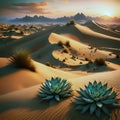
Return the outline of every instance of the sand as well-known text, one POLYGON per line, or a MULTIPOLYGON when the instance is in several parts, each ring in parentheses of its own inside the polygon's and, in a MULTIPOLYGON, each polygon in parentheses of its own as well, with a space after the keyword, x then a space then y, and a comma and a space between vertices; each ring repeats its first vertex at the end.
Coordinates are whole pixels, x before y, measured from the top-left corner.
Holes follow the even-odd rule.
MULTIPOLYGON (((90 116, 88 113, 80 115, 79 111, 75 111, 72 101, 74 101, 74 97, 71 97, 53 105, 50 105, 46 102, 41 102, 37 96, 38 91, 41 84, 47 79, 51 79, 51 77, 59 77, 68 80, 72 85, 74 91, 73 93, 75 96, 78 95, 76 91, 82 88, 90 82, 96 81, 100 81, 103 83, 107 83, 109 87, 113 87, 116 92, 120 94, 120 65, 109 61, 118 59, 114 53, 119 52, 119 48, 120 40, 118 33, 113 32, 93 22, 96 26, 92 31, 91 23, 83 25, 75 24, 77 25, 63 26, 55 26, 43 31, 40 31, 36 33, 22 38, 18 40, 9 42, 6 46, 0 45, 0 50, 1 55, 0 60, 0 120, 98 120, 94 115, 90 116), (33 63, 36 68, 36 72, 31 72, 30 70, 17 68, 10 64, 9 58, 12 53, 13 47, 18 49, 23 48, 29 49, 33 59, 33 63), (106 66, 98 66, 93 63, 88 63, 90 60, 94 62, 95 58, 101 58, 105 59, 106 66), (57 44, 60 41, 64 44, 61 46, 57 44), (66 43, 68 40, 71 46, 67 46, 66 43), (108 48, 116 48, 116 52, 112 50, 108 48), (99 30, 104 29, 104 34, 99 30), (106 47, 106 49, 99 49, 102 47, 106 47), (49 62, 49 66, 46 65, 46 62, 49 62), (94 46, 90 46, 94 43, 94 46), (7 47, 8 51, 6 49, 7 47)), ((120 110, 116 108, 111 114, 110 118, 102 115, 101 118, 103 120, 119 120, 120 110)), ((116 96, 120 98, 120 95, 116 96)))

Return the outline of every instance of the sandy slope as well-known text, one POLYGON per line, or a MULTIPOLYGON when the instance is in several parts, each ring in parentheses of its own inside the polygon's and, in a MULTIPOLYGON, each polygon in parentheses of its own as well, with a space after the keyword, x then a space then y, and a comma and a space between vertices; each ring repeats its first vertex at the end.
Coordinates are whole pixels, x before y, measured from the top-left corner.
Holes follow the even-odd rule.
POLYGON ((54 69, 45 65, 35 62, 34 63, 36 67, 37 72, 35 73, 25 69, 21 69, 15 68, 11 65, 9 65, 9 63, 8 59, 4 58, 2 58, 1 60, 0 58, 0 63, 4 63, 0 65, 1 69, 0 67, 0 94, 4 94, 12 91, 19 90, 32 86, 37 85, 35 84, 40 84, 42 82, 46 79, 50 79, 52 77, 50 76, 57 77, 61 77, 61 76, 65 79, 70 78, 68 77, 73 78, 71 77, 75 78, 79 76, 77 75, 72 73, 66 72, 60 70, 54 69), (4 64, 4 66, 3 68, 3 64, 4 64))
POLYGON ((76 24, 77 25, 75 25, 78 30, 79 30, 83 33, 87 34, 91 36, 95 36, 96 38, 96 36, 101 38, 105 38, 109 39, 118 40, 120 41, 120 38, 113 37, 109 36, 96 32, 95 32, 88 28, 88 27, 76 24))
MULTIPOLYGON (((50 28, 50 29, 43 31, 38 32, 29 36, 27 36, 17 41, 14 41, 8 44, 4 45, 0 45, 0 56, 5 56, 5 57, 10 55, 13 50, 21 48, 25 48, 31 51, 32 52, 37 52, 37 50, 40 50, 41 46, 45 46, 44 45, 49 42, 47 40, 49 36, 52 32, 60 34, 68 34, 72 36, 71 38, 74 39, 76 37, 77 39, 78 40, 84 43, 90 44, 95 46, 98 47, 103 47, 107 49, 113 48, 119 48, 120 44, 119 39, 120 41, 120 38, 113 37, 106 35, 98 33, 93 31, 87 27, 76 24, 75 26, 55 26, 50 28), (4 50, 7 48, 10 50, 8 51, 4 50), (34 50, 33 48, 34 45, 34 50), (74 38, 73 37, 74 35, 74 38), (13 46, 15 47, 12 47, 13 46)), ((110 50, 113 51, 112 49, 110 50)))
MULTIPOLYGON (((1 119, 4 120, 7 118, 8 120, 17 119, 27 119, 31 120, 35 119, 40 120, 38 119, 47 120, 80 120, 90 120, 88 119, 97 120, 94 116, 84 115, 80 116, 79 112, 75 112, 74 110, 74 106, 70 103, 75 100, 72 98, 67 99, 62 102, 61 102, 58 104, 57 104, 50 106, 46 103, 41 103, 37 97, 36 99, 36 95, 38 91, 39 87, 39 85, 19 91, 10 93, 2 96, 0 98, 0 104, 1 106, 0 111, 2 111, 0 115, 1 119)), ((78 89, 81 87, 82 87, 90 81, 94 81, 95 80, 99 81, 103 81, 103 83, 108 83, 108 85, 114 87, 114 89, 118 91, 118 93, 120 89, 119 85, 120 83, 119 79, 120 75, 119 76, 120 71, 116 71, 112 72, 98 73, 96 74, 87 76, 74 79, 68 79, 73 85, 73 90, 78 89), (108 76, 107 78, 105 77, 108 76)), ((119 120, 120 110, 116 110, 111 115, 111 119, 109 120, 119 120)), ((102 116, 101 115, 101 120, 102 118, 102 117, 106 120, 108 120, 109 119, 102 116)), ((74 94, 76 94, 75 92, 74 94)))
MULTIPOLYGON (((120 90, 120 66, 116 64, 106 61, 107 66, 99 67, 102 71, 91 71, 89 74, 88 68, 83 66, 87 63, 84 59, 87 57, 91 59, 100 58, 105 58, 114 59, 115 55, 113 54, 109 55, 110 51, 104 51, 99 49, 95 50, 97 46, 98 47, 106 47, 107 49, 116 48, 118 53, 120 42, 120 38, 113 37, 96 32, 87 27, 76 24, 77 25, 65 26, 57 26, 41 32, 41 31, 32 35, 23 38, 18 41, 12 42, 6 45, 0 45, 0 56, 9 56, 12 50, 16 48, 18 49, 23 48, 27 48, 30 52, 33 58, 39 62, 33 61, 37 71, 38 72, 34 73, 28 70, 14 68, 11 64, 10 66, 7 58, 0 58, 0 116, 0 120, 33 120, 93 120, 98 120, 93 116, 89 116, 88 114, 84 115, 80 115, 79 112, 74 111, 74 106, 70 103, 75 99, 71 98, 67 99, 57 104, 49 106, 48 103, 44 103, 40 102, 36 95, 38 92, 40 84, 46 80, 44 79, 49 79, 52 77, 60 77, 66 79, 73 84, 73 90, 77 90, 81 87, 82 88, 89 83, 89 81, 93 82, 94 80, 98 81, 102 81, 104 83, 108 83, 108 86, 113 87, 119 94, 120 90), (66 46, 62 47, 58 46, 57 44, 60 40, 61 41, 66 44, 66 40, 70 42, 70 46, 69 50, 66 46), (53 65, 58 67, 54 68, 42 64, 49 61, 53 65), (68 53, 61 54, 61 50, 68 49, 68 53), (61 60, 66 57, 68 60, 66 63, 61 60), (68 57, 73 57, 73 55, 76 59, 72 60, 68 57), (88 44, 94 45, 93 49, 88 44), (72 65, 67 67, 65 64, 72 65), (79 64, 81 60, 83 64, 79 64), (7 52, 6 47, 8 50, 7 52)), ((115 110, 111 115, 110 120, 119 120, 120 110, 115 110)), ((103 116, 102 116, 101 117, 102 120, 109 120, 103 116)), ((76 92, 73 93, 77 96, 76 92)))
POLYGON ((88 27, 92 30, 96 32, 98 32, 106 35, 120 38, 120 34, 119 34, 116 32, 111 30, 110 28, 104 27, 92 20, 93 21, 88 21, 87 23, 83 24, 88 27))
MULTIPOLYGON (((56 30, 57 27, 55 26, 53 27, 52 27, 49 29, 44 31, 40 31, 34 34, 28 36, 24 36, 26 37, 19 39, 21 40, 11 42, 7 44, 4 44, 0 45, 0 56, 8 56, 12 53, 10 52, 14 52, 12 51, 15 50, 17 48, 25 48, 27 46, 26 50, 27 49, 30 49, 28 45, 35 43, 36 42, 33 42, 36 38, 38 42, 39 38, 46 37, 46 34, 50 35, 48 34, 52 33, 50 32, 56 30), (5 51, 6 48, 10 49, 8 50, 10 51, 5 51)), ((39 43, 35 45, 41 45, 39 43)))
POLYGON ((120 42, 120 38, 112 37, 108 35, 105 34, 108 32, 104 32, 104 34, 102 34, 89 28, 88 27, 77 24, 75 26, 71 25, 72 26, 64 26, 57 30, 56 33, 61 34, 68 34, 71 39, 71 34, 73 39, 73 35, 75 39, 76 40, 86 44, 91 44, 89 45, 94 46, 101 49, 109 51, 116 53, 117 53, 118 49, 119 51, 120 42))
POLYGON ((49 37, 49 39, 50 43, 55 44, 56 44, 60 41, 62 41, 64 43, 67 41, 69 41, 72 49, 78 53, 78 55, 83 54, 85 54, 84 58, 85 57, 94 59, 97 58, 107 58, 105 57, 111 58, 115 56, 108 56, 109 52, 105 51, 107 52, 100 50, 96 50, 98 51, 94 52, 95 49, 91 50, 89 48, 91 47, 87 45, 80 42, 76 41, 73 39, 69 37, 67 37, 63 35, 64 36, 54 33, 52 33, 49 37), (93 53, 90 52, 93 51, 93 53))
POLYGON ((42 74, 38 73, 35 73, 25 69, 20 69, 16 68, 12 65, 10 64, 9 60, 5 58, 1 58, 0 61, 0 95, 3 94, 13 91, 18 90, 25 89, 23 88, 29 87, 34 85, 39 84, 45 79, 42 74), (42 80, 39 80, 40 79, 42 80))

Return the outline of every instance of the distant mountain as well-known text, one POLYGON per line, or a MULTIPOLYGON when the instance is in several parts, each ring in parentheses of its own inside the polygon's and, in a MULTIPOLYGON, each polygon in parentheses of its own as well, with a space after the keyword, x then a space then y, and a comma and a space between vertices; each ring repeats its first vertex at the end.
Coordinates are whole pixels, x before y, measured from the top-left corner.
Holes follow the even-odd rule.
POLYGON ((42 16, 38 16, 36 15, 32 17, 28 16, 26 16, 22 18, 20 18, 12 19, 11 22, 67 22, 71 20, 72 19, 77 20, 75 21, 80 21, 85 20, 85 21, 90 19, 90 17, 88 17, 82 13, 77 13, 76 15, 69 17, 63 16, 65 17, 55 18, 57 19, 53 18, 50 18, 42 16))
POLYGON ((79 14, 81 13, 77 13, 74 17, 73 15, 73 19, 78 20, 86 20, 87 18, 83 13, 79 14))
POLYGON ((53 19, 42 16, 39 16, 35 15, 34 17, 26 16, 22 18, 17 18, 10 21, 13 22, 42 22, 53 21, 51 20, 53 19))
POLYGON ((50 18, 43 16, 38 16, 36 15, 32 17, 30 16, 26 16, 21 18, 17 18, 10 20, 10 22, 15 23, 24 23, 28 22, 30 23, 35 22, 39 23, 44 22, 68 22, 72 19, 73 19, 78 22, 82 22, 82 21, 86 22, 87 21, 94 20, 98 22, 114 23, 119 23, 120 25, 120 18, 116 17, 112 18, 108 16, 94 17, 87 16, 83 13, 78 13, 73 16, 68 17, 66 16, 58 18, 50 18))
POLYGON ((0 23, 7 23, 9 20, 6 18, 4 18, 0 17, 0 23))

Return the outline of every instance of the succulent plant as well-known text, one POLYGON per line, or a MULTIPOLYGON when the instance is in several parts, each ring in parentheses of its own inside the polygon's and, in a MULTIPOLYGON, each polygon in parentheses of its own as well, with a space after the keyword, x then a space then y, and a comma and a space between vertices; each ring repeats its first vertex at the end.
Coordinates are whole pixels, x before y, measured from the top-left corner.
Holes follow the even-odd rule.
POLYGON ((73 89, 72 91, 71 87, 72 85, 66 80, 56 77, 57 78, 51 78, 51 80, 47 80, 43 83, 42 84, 40 87, 40 93, 39 91, 38 95, 41 99, 43 101, 51 101, 49 102, 54 101, 59 101, 65 98, 72 96, 73 89))
POLYGON ((117 99, 116 96, 117 96, 116 92, 112 90, 114 88, 108 88, 107 84, 102 85, 102 83, 100 82, 97 83, 95 80, 92 84, 90 81, 87 87, 86 85, 84 90, 80 88, 80 89, 81 90, 77 91, 80 96, 77 96, 75 99, 74 104, 78 106, 75 107, 75 109, 81 111, 81 115, 82 114, 88 111, 91 113, 89 114, 94 114, 98 117, 100 117, 101 113, 104 113, 108 115, 109 117, 110 113, 109 108, 116 107, 114 106, 119 106, 118 102, 120 99, 117 99))

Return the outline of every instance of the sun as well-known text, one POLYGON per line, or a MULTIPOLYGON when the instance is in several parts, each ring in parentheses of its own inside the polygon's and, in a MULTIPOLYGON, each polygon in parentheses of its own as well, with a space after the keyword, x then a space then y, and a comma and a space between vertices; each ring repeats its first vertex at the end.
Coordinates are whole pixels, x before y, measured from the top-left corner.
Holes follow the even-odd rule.
POLYGON ((103 15, 104 15, 112 17, 113 16, 113 12, 111 11, 103 11, 103 15))

